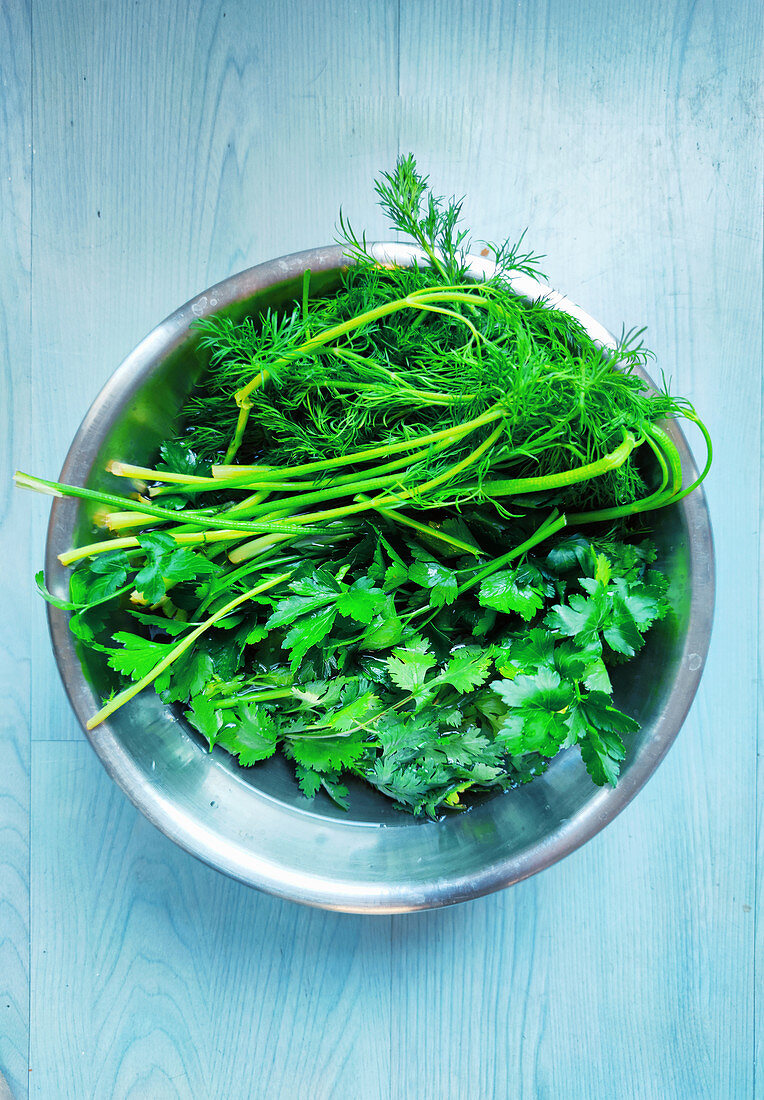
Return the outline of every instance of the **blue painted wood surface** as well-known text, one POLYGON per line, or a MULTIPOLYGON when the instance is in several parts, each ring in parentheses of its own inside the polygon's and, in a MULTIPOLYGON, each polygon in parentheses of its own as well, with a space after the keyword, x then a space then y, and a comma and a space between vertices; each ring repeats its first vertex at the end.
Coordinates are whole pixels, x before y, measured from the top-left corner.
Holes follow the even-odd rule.
POLYGON ((162 1100, 166 1097, 401 1098, 733 1098, 763 1095, 761 1019, 755 1016, 762 880, 757 874, 757 769, 758 537, 761 459, 761 9, 754 1, 511 3, 494 0, 381 0, 372 4, 162 0, 90 5, 77 0, 1 0, 0 5, 0 403, 8 422, 0 437, 4 628, 0 636, 0 1067, 18 1097, 162 1100), (645 323, 660 368, 696 403, 714 435, 718 455, 708 491, 716 535, 718 599, 714 640, 701 690, 678 741, 650 784, 614 824, 563 863, 506 892, 446 911, 374 920, 307 910, 247 890, 193 861, 147 824, 108 779, 69 712, 51 656, 43 610, 28 582, 43 557, 44 502, 9 492, 7 473, 15 465, 52 477, 87 406, 121 359, 156 322, 198 290, 251 263, 332 240, 338 205, 373 237, 383 233, 369 181, 410 148, 441 190, 467 194, 466 214, 476 236, 492 240, 528 229, 553 281, 613 330, 645 323))

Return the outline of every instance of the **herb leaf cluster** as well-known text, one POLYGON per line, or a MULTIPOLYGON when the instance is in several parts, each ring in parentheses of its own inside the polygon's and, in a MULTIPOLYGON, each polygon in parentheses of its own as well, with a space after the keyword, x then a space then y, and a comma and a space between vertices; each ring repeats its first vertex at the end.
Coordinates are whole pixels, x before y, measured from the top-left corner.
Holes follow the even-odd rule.
POLYGON ((323 791, 341 806, 348 806, 347 776, 359 777, 405 810, 434 817, 463 807, 472 793, 509 789, 538 775, 561 750, 577 746, 595 784, 615 783, 637 723, 614 703, 611 671, 637 654, 650 627, 669 612, 666 580, 654 567, 655 548, 642 536, 644 515, 679 501, 703 479, 712 460, 708 433, 688 402, 647 386, 636 369, 650 357, 637 335, 606 352, 568 315, 514 293, 513 273, 538 274, 538 257, 509 241, 492 249, 493 269, 482 281, 470 277, 469 238, 461 223, 461 200, 437 197, 409 155, 376 181, 377 195, 393 226, 416 244, 420 258, 407 268, 379 262, 376 251, 340 216, 340 231, 350 262, 335 293, 315 297, 306 271, 300 301, 237 323, 219 314, 196 325, 210 366, 182 410, 182 434, 165 442, 154 468, 113 461, 108 467, 125 491, 108 493, 17 474, 24 487, 95 501, 105 537, 60 556, 73 570, 68 602, 40 591, 66 612, 80 644, 97 651, 118 678, 116 691, 89 721, 96 726, 148 686, 181 711, 210 747, 220 746, 248 768, 280 751, 293 762, 297 781, 308 799, 323 791), (684 485, 681 458, 662 421, 680 416, 697 424, 708 445, 708 461, 696 482, 684 485))

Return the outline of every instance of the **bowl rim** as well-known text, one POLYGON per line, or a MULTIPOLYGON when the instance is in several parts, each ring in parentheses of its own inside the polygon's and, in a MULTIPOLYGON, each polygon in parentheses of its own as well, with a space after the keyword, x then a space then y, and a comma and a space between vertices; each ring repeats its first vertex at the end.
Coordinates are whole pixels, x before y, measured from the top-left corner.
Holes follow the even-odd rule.
MULTIPOLYGON (((702 486, 678 503, 690 534, 690 570, 692 590, 687 627, 676 680, 653 736, 642 745, 615 787, 595 789, 590 800, 540 844, 531 844, 510 857, 487 865, 480 873, 435 880, 427 884, 399 884, 393 890, 370 883, 347 883, 305 874, 297 881, 266 860, 244 857, 237 845, 221 846, 216 835, 187 814, 179 813, 160 791, 147 785, 108 720, 92 731, 85 728, 93 706, 93 693, 82 672, 66 614, 47 605, 48 623, 55 658, 69 701, 90 742, 109 775, 147 819, 185 851, 234 879, 269 893, 306 904, 339 911, 385 914, 442 906, 488 894, 533 875, 570 854, 610 823, 630 802, 655 771, 673 743, 695 697, 708 653, 714 614, 715 582, 713 537, 705 492, 702 486)), ((299 276, 306 270, 329 273, 353 262, 339 245, 296 252, 244 269, 196 295, 162 321, 131 351, 99 391, 73 439, 58 479, 85 485, 100 446, 98 427, 115 419, 114 408, 123 408, 136 387, 183 342, 193 321, 299 276)), ((614 335, 568 298, 536 279, 520 273, 511 275, 512 286, 521 297, 540 298, 576 317, 602 347, 615 347, 614 335)), ((70 541, 78 505, 72 500, 54 499, 47 531, 45 570, 48 583, 67 574, 56 555, 70 541)), ((378 242, 367 246, 379 262, 406 264, 424 257, 416 247, 393 242, 378 242)), ((672 421, 668 426, 690 479, 697 475, 684 434, 672 421)), ((479 278, 490 273, 495 265, 482 257, 471 257, 470 273, 479 278)))

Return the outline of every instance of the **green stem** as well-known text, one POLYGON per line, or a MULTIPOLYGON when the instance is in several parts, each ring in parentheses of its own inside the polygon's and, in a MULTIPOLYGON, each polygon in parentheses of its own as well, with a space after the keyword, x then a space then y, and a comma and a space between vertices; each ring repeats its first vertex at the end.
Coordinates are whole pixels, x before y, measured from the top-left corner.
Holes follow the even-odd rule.
MULTIPOLYGON (((249 471, 246 482, 240 477, 235 480, 219 477, 204 479, 205 484, 189 483, 188 489, 193 492, 232 489, 248 491, 259 486, 265 487, 253 496, 261 495, 264 500, 271 491, 290 491, 299 492, 351 483, 360 477, 379 476, 426 460, 448 449, 477 428, 498 418, 494 414, 487 421, 482 417, 463 425, 436 434, 440 437, 435 443, 425 441, 432 437, 425 437, 406 443, 408 451, 418 442, 426 444, 420 449, 364 471, 354 471, 336 476, 331 480, 295 482, 271 480, 267 475, 296 477, 305 472, 308 466, 335 467, 348 464, 355 456, 343 456, 341 460, 332 460, 295 467, 261 467, 241 468, 249 471), (259 469, 263 471, 256 479, 254 472, 259 469)), ((258 503, 251 496, 226 510, 224 514, 243 512, 249 504, 258 503)), ((383 448, 375 448, 378 457, 403 450, 398 444, 383 448)), ((168 491, 177 493, 177 488, 168 487, 168 491)), ((372 457, 370 453, 364 456, 364 462, 372 457)), ((217 471, 226 467, 215 467, 217 471)))
POLYGON ((229 709, 241 704, 254 703, 277 700, 292 697, 292 693, 291 689, 279 690, 274 689, 270 690, 265 689, 254 693, 224 698, 219 702, 215 700, 215 709, 229 709))
POLYGON ((642 443, 644 439, 637 440, 630 432, 624 432, 624 440, 616 449, 598 460, 575 468, 548 475, 494 481, 486 480, 478 487, 488 496, 500 496, 517 495, 545 491, 565 487, 596 478, 623 465, 633 450, 642 443))
POLYGON ((474 586, 515 559, 528 551, 566 526, 570 520, 564 514, 559 516, 555 509, 534 534, 509 552, 493 560, 489 565, 482 569, 469 580, 458 586, 458 595, 460 596, 474 586))
MULTIPOLYGON (((141 549, 138 537, 127 537, 107 540, 72 549, 57 556, 62 565, 67 566, 85 558, 95 556, 115 550, 124 550, 141 549)), ((186 533, 166 532, 171 534, 177 544, 183 546, 205 545, 209 543, 240 541, 242 536, 240 531, 220 530, 209 532, 186 533)))
MULTIPOLYGON (((127 510, 139 512, 160 519, 177 523, 180 513, 176 510, 167 509, 141 502, 133 502, 126 498, 90 489, 45 480, 17 471, 13 479, 18 486, 58 497, 69 497, 88 500, 119 507, 127 506, 127 510), (134 509, 129 507, 133 503, 134 509)), ((291 534, 298 533, 286 524, 267 524, 255 522, 243 522, 228 520, 228 530, 249 533, 261 531, 275 531, 291 534)), ((194 526, 216 529, 220 528, 220 518, 193 512, 193 522, 194 526)))
POLYGON ((712 460, 712 445, 709 434, 704 424, 694 415, 686 413, 686 417, 696 423, 704 437, 707 449, 706 462, 702 471, 693 483, 685 489, 681 489, 682 479, 681 457, 675 445, 668 434, 661 428, 654 424, 645 429, 645 435, 649 434, 662 452, 670 472, 671 485, 662 490, 657 490, 639 501, 626 505, 569 515, 568 519, 570 524, 577 524, 606 522, 644 512, 657 510, 678 502, 699 486, 705 478, 710 468, 712 460))
POLYGON ((229 561, 233 564, 251 560, 272 547, 281 543, 295 541, 287 536, 265 536, 258 539, 250 540, 235 548, 228 555, 229 561))
MULTIPOLYGON (((387 488, 401 482, 399 474, 356 481, 345 484, 327 483, 322 487, 311 492, 303 493, 280 500, 271 501, 268 505, 268 515, 275 506, 283 504, 289 515, 301 508, 328 500, 354 495, 362 491, 387 488)), ((300 487, 292 487, 287 482, 285 486, 276 486, 282 491, 293 491, 300 487)), ((251 515, 256 515, 263 510, 257 506, 247 512, 251 515)), ((192 517, 196 514, 185 510, 181 515, 192 517)), ((228 517, 231 512, 225 512, 223 516, 228 517)), ((262 515, 261 522, 265 522, 262 515)))
POLYGON ((374 509, 392 522, 406 526, 416 531, 425 537, 441 541, 453 549, 457 549, 475 556, 479 556, 481 551, 474 546, 429 526, 417 522, 399 512, 392 511, 377 505, 374 509))
MULTIPOLYGON (((503 430, 503 425, 499 425, 484 442, 458 463, 438 476, 411 489, 405 489, 397 494, 362 500, 352 504, 291 517, 291 525, 318 524, 328 520, 342 518, 371 510, 377 510, 380 506, 399 505, 433 489, 456 476, 464 469, 475 462, 496 442, 503 430)), ((246 560, 254 543, 244 543, 229 555, 229 560, 238 562, 246 560)))
MULTIPOLYGON (((313 461, 290 468, 290 477, 362 462, 417 449, 447 439, 456 440, 504 416, 506 411, 499 406, 495 406, 479 416, 462 424, 442 429, 426 435, 413 437, 409 440, 387 443, 330 459, 313 461)), ((238 466, 225 463, 212 467, 213 479, 198 479, 217 489, 227 487, 224 483, 234 485, 254 476, 260 476, 272 471, 277 478, 284 475, 280 468, 256 466, 238 466)), ((154 479, 162 480, 161 472, 154 479)))

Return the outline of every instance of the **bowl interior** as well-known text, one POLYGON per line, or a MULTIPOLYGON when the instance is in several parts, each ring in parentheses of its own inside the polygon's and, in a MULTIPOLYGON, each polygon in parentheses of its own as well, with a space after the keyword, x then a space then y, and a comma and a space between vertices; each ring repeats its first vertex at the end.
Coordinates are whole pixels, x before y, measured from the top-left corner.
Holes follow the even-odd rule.
MULTIPOLYGON (((628 757, 617 789, 598 789, 592 784, 575 749, 559 755, 542 777, 515 791, 482 799, 467 812, 438 823, 414 820, 360 782, 350 783, 350 811, 346 814, 322 794, 311 804, 301 796, 290 765, 279 756, 247 770, 220 748, 211 753, 178 711, 164 706, 151 690, 143 693, 88 735, 108 770, 148 818, 189 851, 242 881, 297 900, 333 908, 385 912, 445 904, 504 886, 558 859, 597 831, 621 809, 651 774, 673 739, 692 700, 707 649, 713 601, 712 545, 705 499, 701 491, 653 517, 660 566, 670 577, 673 614, 653 629, 641 654, 614 675, 616 703, 642 725, 628 743, 628 757)), ((196 317, 223 310, 236 318, 290 302, 300 294, 302 271, 310 266, 312 291, 330 293, 339 281, 340 252, 326 248, 262 265, 214 287, 167 319, 124 362, 91 408, 70 450, 61 478, 115 492, 125 487, 104 469, 110 458, 151 466, 160 442, 176 427, 179 407, 206 363, 191 324, 196 317)), ((73 705, 83 724, 113 684, 97 653, 76 650, 63 613, 50 609, 50 626, 59 667, 73 705)), ((65 596, 69 577, 55 556, 70 545, 94 540, 92 508, 66 500, 54 504, 48 540, 47 575, 51 590, 65 596)), ((692 465, 683 435, 672 425, 668 426, 691 472, 692 465)), ((387 245, 385 255, 404 261, 411 251, 387 245)), ((523 281, 520 292, 539 294, 549 290, 523 281)))

